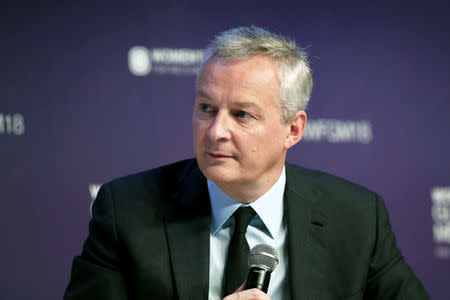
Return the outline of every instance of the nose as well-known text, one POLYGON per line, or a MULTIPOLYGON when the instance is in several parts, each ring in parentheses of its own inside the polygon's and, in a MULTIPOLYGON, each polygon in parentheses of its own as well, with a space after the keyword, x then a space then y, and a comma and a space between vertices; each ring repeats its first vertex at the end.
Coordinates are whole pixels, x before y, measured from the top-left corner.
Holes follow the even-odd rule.
POLYGON ((230 121, 231 121, 224 112, 220 111, 219 111, 212 120, 210 126, 208 130, 208 135, 211 140, 216 141, 227 141, 231 138, 230 125, 231 127, 230 121))

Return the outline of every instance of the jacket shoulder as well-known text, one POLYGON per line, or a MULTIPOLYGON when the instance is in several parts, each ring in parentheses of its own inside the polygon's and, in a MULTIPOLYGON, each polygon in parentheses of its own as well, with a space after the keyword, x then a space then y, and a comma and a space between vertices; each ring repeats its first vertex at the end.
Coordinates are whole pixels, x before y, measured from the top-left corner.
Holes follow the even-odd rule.
POLYGON ((308 188, 312 189, 321 194, 337 193, 341 195, 351 195, 353 194, 361 196, 374 196, 376 193, 361 185, 350 181, 335 175, 318 170, 311 169, 296 165, 290 164, 286 164, 286 168, 287 176, 290 176, 291 182, 296 182, 303 186, 307 186, 308 188))
POLYGON ((156 187, 160 189, 164 188, 169 181, 171 185, 175 185, 183 181, 183 180, 193 169, 197 167, 197 162, 193 159, 188 159, 179 161, 141 172, 136 173, 115 179, 105 184, 107 184, 116 188, 125 187, 129 188, 144 184, 148 187, 156 187))
POLYGON ((379 203, 383 203, 383 199, 375 192, 361 185, 328 173, 289 164, 286 168, 287 184, 286 188, 295 194, 309 202, 310 201, 314 202, 317 208, 320 208, 323 212, 331 217, 338 219, 345 218, 350 215, 360 218, 368 218, 372 219, 376 214, 376 210, 379 203))
POLYGON ((115 179, 102 185, 99 194, 107 194, 112 200, 117 210, 137 209, 142 205, 146 206, 151 205, 156 209, 165 207, 176 190, 176 189, 193 170, 198 166, 194 159, 187 159, 145 171, 129 175, 115 179))

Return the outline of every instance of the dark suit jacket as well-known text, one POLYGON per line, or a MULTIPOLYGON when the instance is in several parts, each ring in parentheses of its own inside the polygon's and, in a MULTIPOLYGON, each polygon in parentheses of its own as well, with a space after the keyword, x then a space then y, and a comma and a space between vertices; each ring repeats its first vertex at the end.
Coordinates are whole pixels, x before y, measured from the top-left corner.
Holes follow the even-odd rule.
MULTIPOLYGON (((207 299, 209 278, 209 232, 211 217, 209 197, 205 178, 200 171, 195 160, 187 160, 177 163, 119 179, 102 186, 93 207, 93 216, 89 228, 89 235, 84 245, 82 255, 74 258, 71 279, 63 299, 105 299, 109 300, 138 299, 207 299)), ((286 164, 285 212, 288 226, 288 262, 291 299, 429 299, 424 288, 398 250, 387 212, 382 200, 378 195, 360 186, 324 173, 286 164)))

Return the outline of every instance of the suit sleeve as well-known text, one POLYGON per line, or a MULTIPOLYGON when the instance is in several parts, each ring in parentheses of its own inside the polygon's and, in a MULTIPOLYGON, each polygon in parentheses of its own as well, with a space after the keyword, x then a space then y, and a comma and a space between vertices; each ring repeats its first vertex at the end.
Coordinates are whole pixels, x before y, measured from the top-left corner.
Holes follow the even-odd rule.
POLYGON ((402 299, 415 300, 430 299, 422 284, 409 265, 407 265, 399 249, 397 248, 395 235, 392 231, 388 213, 382 199, 377 194, 376 199, 376 241, 369 267, 368 277, 364 299, 402 299))
POLYGON ((116 228, 114 209, 114 200, 107 184, 101 187, 93 205, 92 218, 89 225, 89 235, 84 244, 82 254, 74 258, 72 267, 71 278, 64 296, 64 300, 70 300, 81 299, 85 300, 96 299, 121 300, 128 299, 124 276, 121 270, 122 266, 120 250, 120 243, 116 228))

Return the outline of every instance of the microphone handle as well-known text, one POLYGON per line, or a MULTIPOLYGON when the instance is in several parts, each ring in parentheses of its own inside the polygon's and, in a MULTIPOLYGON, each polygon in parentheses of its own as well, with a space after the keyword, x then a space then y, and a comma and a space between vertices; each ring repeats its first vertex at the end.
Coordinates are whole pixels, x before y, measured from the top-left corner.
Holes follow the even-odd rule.
POLYGON ((265 293, 267 293, 270 279, 271 276, 271 272, 265 269, 257 267, 251 267, 249 271, 248 277, 246 283, 245 289, 249 289, 256 288, 264 292, 265 293))

